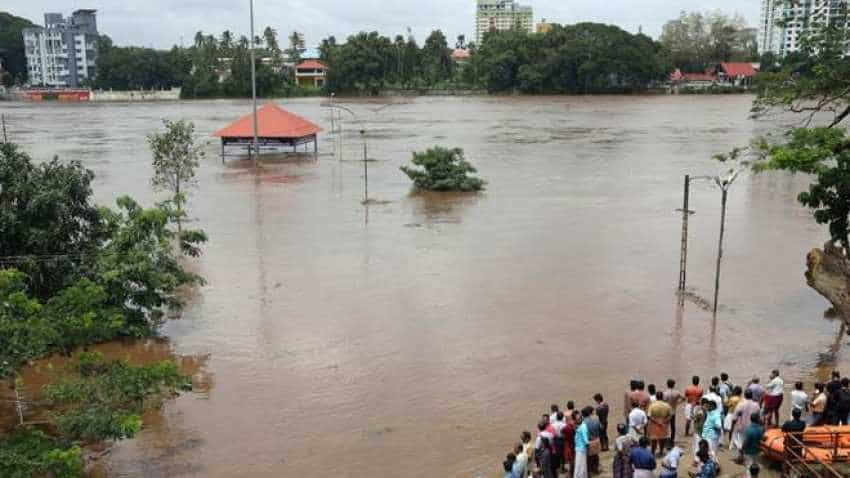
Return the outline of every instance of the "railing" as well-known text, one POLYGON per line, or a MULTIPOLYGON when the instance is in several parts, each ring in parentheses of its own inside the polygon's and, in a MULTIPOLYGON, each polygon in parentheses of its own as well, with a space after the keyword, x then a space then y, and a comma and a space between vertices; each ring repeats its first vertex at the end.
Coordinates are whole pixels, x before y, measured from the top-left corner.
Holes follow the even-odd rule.
POLYGON ((810 476, 816 478, 846 478, 846 474, 836 469, 832 464, 843 461, 850 463, 850 457, 838 455, 841 448, 842 439, 850 438, 850 433, 844 432, 833 432, 829 431, 819 432, 805 431, 805 438, 810 442, 815 442, 829 446, 820 446, 816 447, 808 445, 801 439, 802 434, 790 433, 784 433, 784 458, 782 470, 782 476, 810 476), (832 463, 827 463, 810 450, 815 449, 831 451, 832 463))

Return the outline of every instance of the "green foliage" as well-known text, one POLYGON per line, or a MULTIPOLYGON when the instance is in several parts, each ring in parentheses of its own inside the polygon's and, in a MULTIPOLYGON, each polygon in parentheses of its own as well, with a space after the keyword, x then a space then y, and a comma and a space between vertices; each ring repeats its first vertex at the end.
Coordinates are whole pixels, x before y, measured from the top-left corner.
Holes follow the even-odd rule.
POLYGON ((842 3, 843 13, 836 16, 831 24, 819 25, 803 38, 801 52, 782 59, 781 64, 762 76, 757 83, 758 96, 752 108, 757 116, 776 110, 784 110, 802 118, 802 124, 791 129, 777 142, 764 137, 756 141, 754 147, 760 156, 752 165, 756 171, 781 170, 810 174, 815 177, 807 190, 799 195, 799 202, 813 210, 816 222, 828 225, 832 243, 841 245, 846 251, 850 245, 848 238, 850 227, 850 142, 844 122, 850 114, 850 61, 845 53, 850 34, 842 25, 848 20, 846 5, 842 3))
POLYGON ((91 202, 93 173, 82 166, 79 162, 61 163, 57 158, 37 165, 13 143, 0 144, 0 266, 13 266, 27 274, 30 281, 30 290, 39 298, 49 297, 57 290, 71 285, 75 277, 85 273, 91 266, 86 257, 97 250, 108 238, 103 222, 102 212, 91 202))
MULTIPOLYGON (((199 31, 195 36, 194 45, 184 50, 188 67, 181 94, 185 98, 242 97, 250 97, 252 93, 250 51, 250 40, 243 35, 235 40, 231 32, 225 30, 220 39, 199 31)), ((291 75, 283 70, 283 53, 280 49, 276 30, 267 27, 263 32, 263 38, 255 39, 255 63, 258 97, 290 96, 296 89, 291 75)))
POLYGON ((177 294, 180 287, 202 284, 201 277, 183 270, 178 255, 197 256, 206 237, 202 231, 186 230, 179 233, 169 228, 181 213, 168 203, 146 210, 127 197, 118 198, 116 210, 98 209, 92 205, 90 183, 94 175, 77 164, 63 165, 56 160, 37 166, 13 145, 0 145, 0 176, 3 186, 0 196, 0 348, 0 377, 7 376, 25 362, 56 352, 66 353, 77 347, 125 336, 141 337, 153 333, 167 310, 179 310, 182 304, 177 294))
POLYGON ((643 35, 632 35, 616 27, 598 24, 583 23, 565 27, 557 26, 549 33, 533 34, 520 30, 487 33, 482 46, 469 45, 471 56, 469 62, 461 66, 454 64, 445 36, 439 31, 432 32, 420 50, 412 36, 407 39, 400 35, 393 41, 374 32, 354 35, 340 46, 333 37, 324 41, 321 48, 323 60, 329 65, 327 91, 374 95, 388 86, 417 89, 462 87, 467 88, 485 88, 491 92, 562 93, 626 92, 644 90, 653 82, 663 80, 670 69, 660 45, 643 35))
POLYGON ((186 54, 184 50, 176 47, 168 51, 156 50, 148 48, 132 47, 116 47, 108 36, 103 35, 99 38, 98 45, 97 73, 92 86, 99 89, 131 90, 142 89, 166 89, 172 87, 181 86, 190 72, 191 65, 186 61, 186 54))
POLYGON ((181 390, 191 390, 191 380, 179 372, 175 363, 169 361, 143 366, 133 366, 123 361, 106 362, 99 354, 83 354, 77 366, 79 377, 64 380, 46 387, 46 396, 57 409, 52 415, 58 430, 65 436, 75 440, 93 441, 131 438, 142 429, 141 415, 147 410, 160 407, 164 399, 172 396, 181 390))
POLYGON ((487 33, 482 44, 473 55, 470 66, 477 76, 476 81, 491 92, 507 92, 516 90, 527 93, 605 93, 642 91, 655 82, 663 80, 670 69, 659 45, 646 36, 630 34, 614 26, 591 23, 581 23, 569 26, 555 25, 551 31, 541 34, 531 34, 518 30, 487 33))
POLYGON ((466 192, 483 190, 485 182, 479 178, 469 176, 469 174, 478 172, 471 164, 465 160, 463 150, 459 148, 449 149, 437 146, 420 153, 414 152, 412 162, 416 169, 403 165, 400 169, 414 182, 414 186, 419 189, 437 191, 459 191, 466 192))
POLYGON ((0 441, 0 469, 4 478, 30 478, 34 476, 49 476, 55 478, 76 478, 84 476, 82 449, 77 445, 72 446, 48 436, 41 431, 29 429, 21 429, 14 432, 7 438, 0 441))
POLYGON ((0 58, 10 74, 5 83, 0 83, 8 86, 12 83, 23 84, 27 78, 27 66, 22 31, 25 28, 37 26, 27 19, 15 16, 5 12, 0 12, 0 58))
POLYGON ((337 92, 354 92, 362 94, 377 94, 386 84, 396 64, 397 53, 389 39, 380 35, 376 32, 367 33, 362 32, 348 38, 347 42, 328 52, 330 60, 327 76, 327 90, 337 92))
POLYGON ((679 17, 666 23, 663 28, 660 41, 668 52, 673 65, 685 72, 702 72, 713 63, 736 61, 747 62, 757 60, 757 40, 755 30, 747 28, 746 20, 738 15, 730 18, 719 11, 705 13, 697 12, 688 13, 682 12, 679 17))
POLYGON ((172 196, 172 201, 175 207, 174 211, 177 216, 178 230, 182 231, 181 221, 185 214, 186 195, 188 188, 196 185, 195 176, 202 152, 201 146, 196 144, 194 138, 194 123, 182 120, 178 121, 163 120, 165 128, 165 133, 153 133, 148 136, 148 141, 153 157, 153 163, 154 175, 152 179, 152 184, 155 190, 171 192, 172 196))

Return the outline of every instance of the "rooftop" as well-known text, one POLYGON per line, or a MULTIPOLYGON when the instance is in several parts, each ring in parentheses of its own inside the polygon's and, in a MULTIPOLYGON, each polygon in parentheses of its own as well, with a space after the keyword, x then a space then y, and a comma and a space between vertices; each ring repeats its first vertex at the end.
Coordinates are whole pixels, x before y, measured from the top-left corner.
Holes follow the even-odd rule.
MULTIPOLYGON (((274 103, 267 103, 257 111, 258 123, 258 137, 265 138, 302 138, 316 134, 323 130, 319 126, 282 108, 274 103)), ((214 133, 213 136, 224 138, 249 138, 253 136, 253 114, 248 114, 226 127, 214 133)))

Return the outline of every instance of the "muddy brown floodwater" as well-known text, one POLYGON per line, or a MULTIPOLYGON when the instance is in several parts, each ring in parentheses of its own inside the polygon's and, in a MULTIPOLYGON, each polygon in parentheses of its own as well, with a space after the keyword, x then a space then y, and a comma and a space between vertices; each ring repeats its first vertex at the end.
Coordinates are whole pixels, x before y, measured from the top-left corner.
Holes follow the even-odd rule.
MULTIPOLYGON (((618 417, 623 385, 635 375, 653 382, 728 371, 741 382, 752 373, 782 367, 787 380, 810 379, 850 360, 838 323, 823 318, 829 304, 804 284, 805 253, 823 242, 827 234, 795 200, 807 178, 781 173, 745 176, 731 188, 720 311, 717 321, 696 305, 676 308, 682 176, 719 173, 710 155, 744 144, 755 134, 775 131, 780 120, 749 120, 750 96, 652 97, 422 98, 372 114, 373 103, 350 102, 363 116, 368 131, 370 196, 382 203, 362 207, 362 163, 355 161, 361 147, 351 120, 346 120, 342 163, 333 158, 333 137, 320 136, 320 160, 269 161, 256 170, 245 160, 219 161, 216 142, 210 142, 190 205, 195 224, 208 232, 210 241, 197 267, 210 284, 191 296, 183 317, 163 327, 177 355, 208 356, 204 369, 213 384, 206 393, 184 395, 148 421, 139 438, 115 445, 109 464, 110 476, 412 476, 499 476, 499 463, 514 441, 551 402, 588 401, 595 391, 610 397, 618 417), (490 185, 481 195, 416 195, 398 168, 412 152, 436 144, 462 147, 490 185)), ((144 136, 160 127, 160 119, 191 118, 204 136, 250 110, 245 100, 151 104, 2 104, 14 140, 39 159, 79 160, 96 172, 95 194, 105 204, 124 193, 152 203, 150 159, 144 136)), ((695 295, 711 298, 721 195, 708 181, 693 186, 689 283, 695 295)), ((286 107, 330 129, 329 114, 316 98, 280 102, 286 107)))

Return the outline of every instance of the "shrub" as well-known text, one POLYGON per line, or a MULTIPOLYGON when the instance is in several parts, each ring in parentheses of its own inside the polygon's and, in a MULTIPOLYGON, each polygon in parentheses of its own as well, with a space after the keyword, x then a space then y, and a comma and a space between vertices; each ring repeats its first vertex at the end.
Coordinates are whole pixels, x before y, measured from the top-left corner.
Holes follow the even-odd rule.
POLYGON ((413 152, 412 164, 420 168, 404 166, 400 168, 413 182, 417 189, 436 191, 459 191, 466 192, 483 190, 486 183, 482 179, 468 175, 477 171, 470 163, 465 160, 463 150, 459 148, 450 149, 437 146, 422 152, 413 152))

